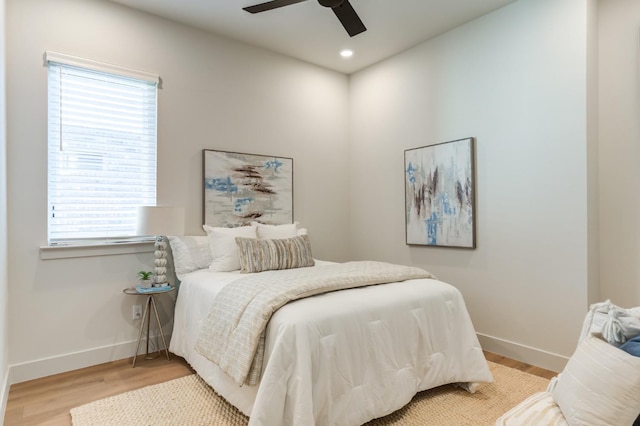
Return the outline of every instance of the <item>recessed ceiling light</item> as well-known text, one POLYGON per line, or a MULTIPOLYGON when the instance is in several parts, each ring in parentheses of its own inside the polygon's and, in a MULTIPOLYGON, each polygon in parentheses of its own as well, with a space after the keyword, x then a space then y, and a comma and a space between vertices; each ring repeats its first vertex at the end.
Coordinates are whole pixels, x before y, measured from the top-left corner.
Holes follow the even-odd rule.
POLYGON ((352 54, 354 53, 352 50, 348 49, 344 49, 340 51, 340 55, 344 58, 349 58, 354 55, 352 54))

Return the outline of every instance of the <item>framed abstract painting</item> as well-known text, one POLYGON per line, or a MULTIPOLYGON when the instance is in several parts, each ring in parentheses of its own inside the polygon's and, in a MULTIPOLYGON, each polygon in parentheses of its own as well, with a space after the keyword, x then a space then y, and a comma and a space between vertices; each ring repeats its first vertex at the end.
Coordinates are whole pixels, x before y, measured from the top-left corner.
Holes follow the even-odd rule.
POLYGON ((203 177, 204 181, 203 214, 204 224, 219 227, 233 227, 245 225, 253 221, 269 224, 284 224, 293 223, 293 158, 279 157, 204 149, 203 154, 203 177))
POLYGON ((468 138, 405 150, 405 200, 406 244, 411 245, 466 248, 476 248, 475 211, 475 155, 474 138, 468 138))

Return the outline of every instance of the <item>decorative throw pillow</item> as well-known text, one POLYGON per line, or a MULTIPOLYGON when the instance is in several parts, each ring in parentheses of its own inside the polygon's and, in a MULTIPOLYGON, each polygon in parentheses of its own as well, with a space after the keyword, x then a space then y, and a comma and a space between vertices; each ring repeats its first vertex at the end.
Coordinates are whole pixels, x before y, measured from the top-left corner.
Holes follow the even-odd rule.
MULTIPOLYGON (((640 334, 628 340, 620 346, 620 349, 626 352, 635 357, 640 357, 640 334)), ((640 414, 634 422, 632 426, 640 426, 640 414)), ((636 307, 631 309, 637 309, 636 307)))
POLYGON ((171 247, 173 257, 175 272, 178 278, 182 280, 182 275, 201 269, 206 269, 212 261, 207 236, 167 236, 171 247))
POLYGON ((245 226, 233 228, 212 227, 205 224, 203 227, 207 233, 210 251, 212 260, 209 269, 213 271, 222 272, 228 272, 240 269, 240 261, 238 252, 238 248, 235 241, 235 237, 240 237, 253 239, 257 238, 256 230, 256 226, 245 226))
POLYGON ((628 353, 633 356, 640 357, 640 335, 638 335, 628 340, 620 346, 620 349, 628 353))
POLYGON ((619 346, 627 340, 632 337, 640 334, 640 317, 638 308, 625 309, 614 304, 607 300, 605 302, 597 303, 591 305, 583 323, 581 334, 579 338, 580 343, 588 334, 602 334, 604 339, 612 345, 619 346))
POLYGON ((257 234, 258 238, 271 239, 275 239, 292 238, 298 235, 298 221, 291 224, 273 225, 264 224, 257 222, 251 222, 251 226, 252 225, 257 227, 257 234))
POLYGON ((552 394, 554 400, 561 410, 569 425, 631 425, 640 412, 640 359, 629 354, 612 345, 595 335, 591 334, 582 340, 560 376, 552 394))
POLYGON ((248 273, 271 270, 289 269, 312 266, 314 265, 311 249, 310 239, 307 235, 303 235, 292 238, 282 239, 258 239, 236 238, 236 242, 239 250, 241 273, 248 273))
POLYGON ((519 426, 528 425, 561 426, 567 426, 567 423, 560 409, 554 401, 550 392, 539 392, 532 395, 517 405, 497 419, 494 426, 519 426))

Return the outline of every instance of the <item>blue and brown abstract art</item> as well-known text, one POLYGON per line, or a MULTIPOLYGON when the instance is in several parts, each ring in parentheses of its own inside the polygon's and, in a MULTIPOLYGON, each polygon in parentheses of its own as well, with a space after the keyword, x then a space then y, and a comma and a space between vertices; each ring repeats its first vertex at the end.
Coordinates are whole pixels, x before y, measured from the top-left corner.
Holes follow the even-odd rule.
POLYGON ((293 159, 289 158, 221 151, 213 150, 203 150, 204 190, 204 223, 211 226, 224 227, 233 227, 246 225, 253 221, 268 224, 285 224, 293 222, 293 159))
POLYGON ((405 150, 405 203, 406 225, 406 243, 410 245, 419 245, 470 248, 475 248, 476 243, 475 232, 475 181, 474 158, 474 138, 468 138, 405 150))

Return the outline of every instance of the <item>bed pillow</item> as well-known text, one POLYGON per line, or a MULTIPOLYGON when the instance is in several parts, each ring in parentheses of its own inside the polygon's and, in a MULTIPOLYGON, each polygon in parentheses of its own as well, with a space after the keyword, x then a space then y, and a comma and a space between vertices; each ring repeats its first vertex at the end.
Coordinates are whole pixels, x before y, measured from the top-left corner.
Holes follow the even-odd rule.
POLYGON ((264 224, 257 222, 251 222, 251 226, 252 225, 257 227, 257 232, 258 238, 271 239, 275 239, 292 238, 298 235, 298 221, 291 224, 273 225, 264 224))
POLYGON ((290 269, 303 267, 314 266, 314 261, 312 256, 310 240, 307 235, 303 235, 292 238, 280 239, 259 239, 237 238, 235 240, 239 249, 240 267, 242 273, 248 273, 275 270, 290 269))
POLYGON ((171 247, 173 258, 175 273, 181 280, 183 275, 196 270, 208 268, 212 260, 207 236, 167 236, 171 247))
POLYGON ((234 238, 239 237, 253 239, 257 238, 256 230, 256 226, 245 226, 233 228, 212 227, 204 224, 204 228, 207 233, 208 240, 211 257, 210 270, 220 272, 226 272, 235 271, 240 269, 240 261, 237 246, 234 238))
POLYGON ((608 343, 596 335, 590 334, 582 340, 560 376, 552 394, 554 400, 561 410, 569 425, 631 425, 640 413, 640 359, 631 355, 608 343))

